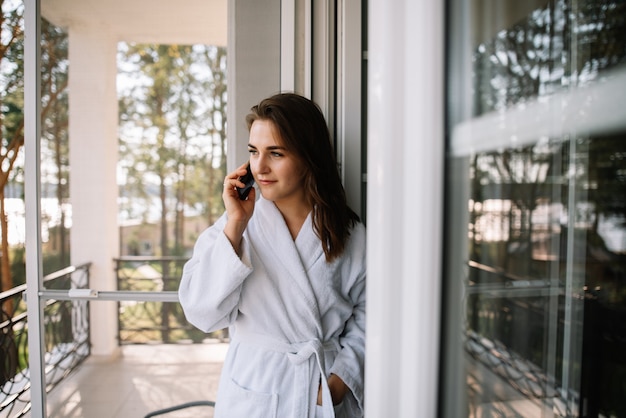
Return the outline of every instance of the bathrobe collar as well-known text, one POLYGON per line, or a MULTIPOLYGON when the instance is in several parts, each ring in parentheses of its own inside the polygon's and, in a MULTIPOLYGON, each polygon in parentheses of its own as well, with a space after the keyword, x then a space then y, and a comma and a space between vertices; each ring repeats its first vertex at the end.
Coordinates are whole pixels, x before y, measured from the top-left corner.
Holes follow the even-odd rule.
POLYGON ((313 229, 311 212, 307 217, 295 241, 292 238, 284 218, 274 203, 261 197, 256 201, 254 216, 256 225, 260 232, 259 236, 262 240, 264 245, 273 253, 275 261, 280 264, 288 271, 292 278, 295 286, 303 295, 310 312, 311 318, 310 324, 315 326, 315 330, 307 330, 306 334, 313 335, 317 338, 322 338, 323 334, 320 327, 321 321, 318 304, 307 272, 313 264, 319 261, 324 255, 320 240, 315 233, 313 229))

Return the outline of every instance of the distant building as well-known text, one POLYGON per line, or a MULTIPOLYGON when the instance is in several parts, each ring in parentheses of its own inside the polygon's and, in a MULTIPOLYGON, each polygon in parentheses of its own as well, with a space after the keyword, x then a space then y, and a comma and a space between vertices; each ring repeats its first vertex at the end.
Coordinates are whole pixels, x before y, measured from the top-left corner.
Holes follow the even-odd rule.
MULTIPOLYGON (((161 255, 160 245, 161 235, 160 223, 156 222, 128 221, 120 225, 120 256, 156 256, 161 255)), ((185 217, 182 247, 186 255, 190 255, 195 241, 200 233, 209 226, 207 218, 202 216, 185 217)), ((170 249, 173 245, 174 233, 174 222, 168 222, 168 240, 170 244, 170 249)))

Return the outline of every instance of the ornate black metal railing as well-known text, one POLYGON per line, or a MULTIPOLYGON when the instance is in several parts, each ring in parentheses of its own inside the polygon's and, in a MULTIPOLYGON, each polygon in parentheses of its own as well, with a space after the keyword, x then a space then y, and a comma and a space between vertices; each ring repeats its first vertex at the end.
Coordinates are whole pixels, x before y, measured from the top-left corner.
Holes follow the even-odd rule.
MULTIPOLYGON (((119 343, 123 345, 132 344, 201 342, 208 337, 224 338, 224 332, 219 332, 211 336, 200 331, 187 322, 178 302, 160 301, 119 301, 119 343)), ((131 256, 115 259, 118 286, 118 290, 125 291, 178 291, 183 265, 189 259, 185 257, 152 257, 131 256)))
POLYGON ((563 333, 563 289, 558 280, 544 279, 531 280, 515 276, 474 262, 469 262, 471 283, 466 289, 467 304, 471 313, 466 319, 466 328, 464 338, 465 349, 468 354, 517 391, 525 398, 534 400, 538 403, 550 401, 555 417, 572 416, 579 399, 579 393, 571 388, 561 387, 560 375, 555 375, 546 370, 544 366, 547 362, 544 357, 546 353, 555 357, 555 362, 560 365, 563 360, 555 346, 552 351, 544 348, 545 340, 542 336, 545 331, 546 323, 554 318, 545 319, 550 310, 551 297, 559 301, 559 311, 555 314, 559 328, 563 333))
MULTIPOLYGON (((22 417, 30 411, 30 375, 28 363, 28 323, 24 296, 27 285, 21 285, 0 294, 0 416, 22 417)), ((90 355, 88 301, 67 301, 47 300, 44 307, 45 380, 47 393, 90 355)), ((78 266, 67 268, 44 277, 44 284, 47 289, 63 290, 89 288, 89 263, 78 266)))

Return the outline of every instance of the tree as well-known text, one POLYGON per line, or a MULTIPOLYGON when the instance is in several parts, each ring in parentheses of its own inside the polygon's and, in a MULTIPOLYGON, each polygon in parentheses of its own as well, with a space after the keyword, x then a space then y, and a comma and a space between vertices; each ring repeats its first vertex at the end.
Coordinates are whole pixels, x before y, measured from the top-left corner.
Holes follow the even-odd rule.
POLYGON ((168 235, 168 224, 174 219, 173 249, 179 254, 183 249, 184 212, 193 209, 210 213, 211 201, 221 194, 221 188, 207 187, 217 177, 222 178, 226 167, 221 162, 225 152, 225 71, 225 49, 203 46, 129 44, 120 47, 119 58, 120 71, 129 81, 120 93, 120 111, 121 133, 120 137, 121 161, 125 174, 121 187, 131 203, 128 210, 135 217, 132 201, 138 198, 144 199, 146 209, 141 216, 148 220, 152 199, 152 188, 157 188, 161 237, 160 244, 160 255, 170 254, 170 241, 168 235))
POLYGON ((176 194, 176 215, 174 233, 174 251, 178 254, 184 253, 184 236, 185 204, 202 205, 209 224, 213 223, 216 216, 216 209, 221 212, 223 205, 221 199, 221 183, 226 171, 226 48, 197 46, 182 59, 187 61, 188 67, 201 66, 208 70, 207 77, 200 80, 193 72, 179 72, 181 88, 174 106, 179 109, 176 128, 180 137, 177 181, 175 186, 176 194), (195 134, 211 139, 211 146, 205 150, 191 144, 191 136, 195 134), (206 178, 192 179, 189 172, 192 167, 202 168, 193 171, 206 175, 206 178), (202 105, 197 101, 201 97, 205 97, 206 104, 202 105))
MULTIPOLYGON (((0 291, 13 287, 9 246, 7 218, 5 208, 5 188, 11 182, 23 182, 20 154, 24 141, 24 109, 23 22, 23 4, 0 1, 2 12, 0 50, 0 68, 2 75, 0 82, 0 126, 2 134, 0 153, 0 227, 2 231, 0 268, 1 282, 0 291)), ((51 183, 58 183, 57 194, 60 206, 67 195, 67 184, 68 180, 66 155, 67 131, 67 35, 56 27, 43 19, 42 30, 41 59, 42 63, 41 88, 42 107, 41 111, 42 125, 42 134, 44 141, 54 152, 53 160, 57 168, 47 180, 51 183)), ((66 247, 64 229, 60 228, 61 251, 65 251, 66 247)), ((62 215, 61 227, 65 221, 62 215)))
POLYGON ((7 214, 5 207, 5 188, 11 179, 11 175, 19 156, 24 141, 23 130, 23 103, 24 99, 23 90, 23 26, 23 7, 19 4, 12 10, 4 1, 0 0, 0 6, 2 10, 0 28, 2 35, 0 39, 0 68, 2 75, 0 90, 0 126, 2 134, 0 150, 0 227, 2 231, 0 262, 0 273, 1 277, 0 290, 6 290, 13 287, 9 254, 7 214))
POLYGON ((61 266, 69 265, 69 251, 68 232, 65 227, 67 214, 67 207, 66 203, 69 196, 68 125, 68 97, 67 93, 68 79, 68 34, 43 19, 42 26, 42 82, 42 101, 43 105, 42 118, 42 159, 45 163, 41 171, 46 185, 54 185, 55 196, 59 209, 60 218, 53 221, 59 226, 53 230, 57 233, 51 234, 51 240, 56 241, 53 246, 58 252, 58 259, 61 266))

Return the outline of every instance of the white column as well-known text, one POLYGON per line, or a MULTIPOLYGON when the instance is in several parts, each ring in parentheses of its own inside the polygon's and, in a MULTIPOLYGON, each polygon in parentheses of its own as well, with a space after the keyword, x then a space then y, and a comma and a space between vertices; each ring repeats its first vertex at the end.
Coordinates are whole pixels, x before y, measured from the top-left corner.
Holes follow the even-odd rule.
MULTIPOLYGON (((115 290, 116 286, 113 260, 119 253, 119 235, 117 221, 117 196, 116 168, 118 157, 118 109, 116 89, 116 41, 104 28, 80 26, 69 28, 69 115, 70 165, 71 169, 70 186, 70 197, 72 205, 71 262, 75 265, 91 261, 91 288, 99 290, 115 290)), ((92 350, 93 355, 110 355, 117 351, 117 318, 116 303, 108 301, 92 301, 90 313, 92 350)))
POLYGON ((370 0, 369 4, 368 155, 368 294, 366 380, 366 417, 436 417, 439 361, 441 263, 444 136, 443 123, 444 79, 443 2, 370 0))

